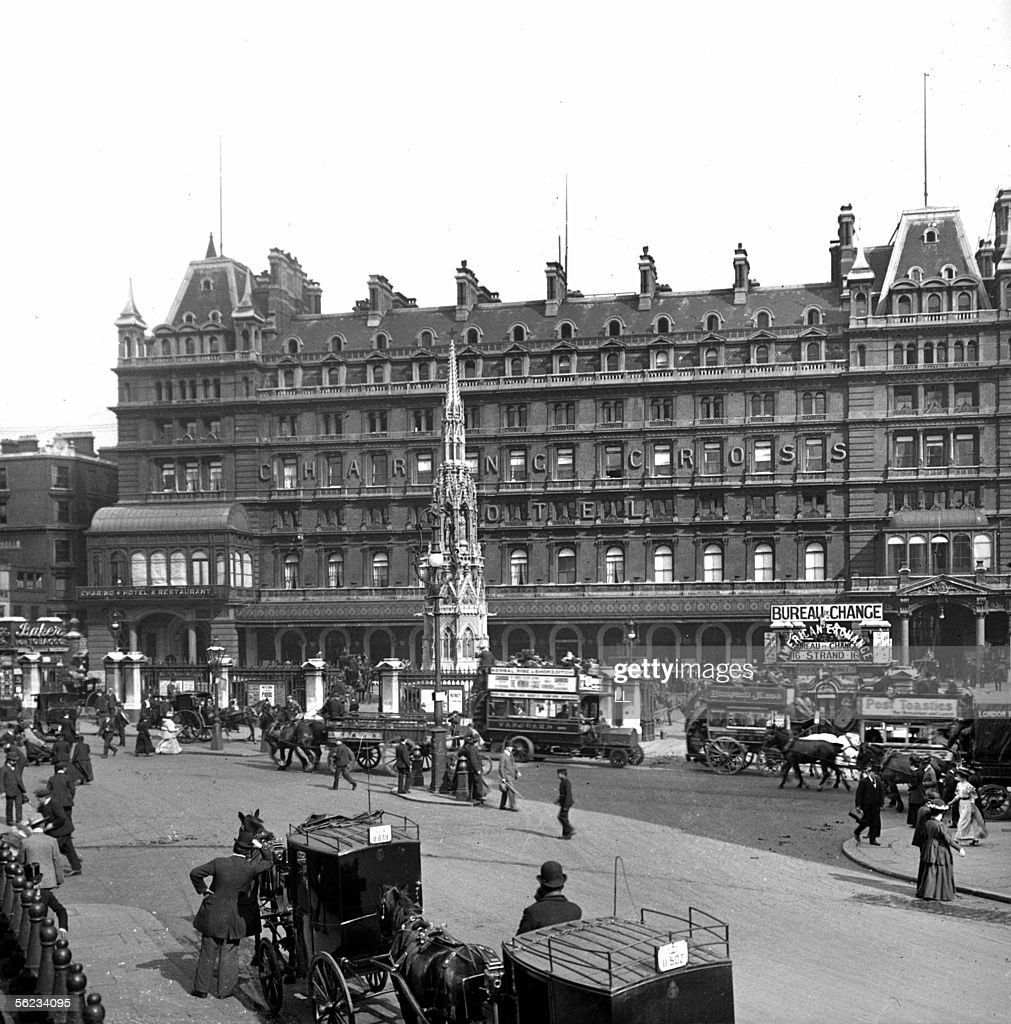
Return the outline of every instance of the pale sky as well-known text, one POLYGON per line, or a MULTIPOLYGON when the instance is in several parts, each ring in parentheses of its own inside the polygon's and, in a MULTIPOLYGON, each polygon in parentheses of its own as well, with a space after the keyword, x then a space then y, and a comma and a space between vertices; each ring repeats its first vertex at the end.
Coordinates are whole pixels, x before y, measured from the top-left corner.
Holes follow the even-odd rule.
POLYGON ((323 312, 345 311, 366 294, 367 275, 379 272, 424 307, 455 302, 454 272, 462 258, 505 301, 544 297, 544 262, 554 258, 564 225, 563 182, 569 177, 569 285, 587 294, 637 289, 637 257, 646 243, 657 262, 659 280, 676 290, 730 287, 734 246, 744 242, 755 278, 765 285, 825 281, 839 205, 852 202, 864 244, 886 244, 902 210, 923 202, 922 73, 928 71, 929 203, 960 207, 970 241, 992 235, 991 208, 998 187, 1011 185, 1011 2, 857 4, 826 2, 705 3, 385 2, 381 4, 232 2, 110 3, 7 4, 2 15, 5 159, 3 275, 8 323, 0 436, 94 429, 102 445, 114 442, 116 318, 125 303, 129 278, 149 328, 164 320, 189 261, 203 257, 209 231, 219 234, 218 141, 222 137, 224 252, 262 272, 271 246, 290 251, 323 287, 323 312))

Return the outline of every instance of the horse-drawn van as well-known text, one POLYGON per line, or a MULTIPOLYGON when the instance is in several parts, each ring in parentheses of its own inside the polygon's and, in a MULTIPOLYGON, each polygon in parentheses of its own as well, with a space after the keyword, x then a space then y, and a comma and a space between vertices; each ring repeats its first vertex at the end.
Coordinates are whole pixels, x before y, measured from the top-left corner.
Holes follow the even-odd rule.
POLYGON ((685 715, 686 758, 691 762, 701 763, 722 774, 737 774, 754 762, 769 771, 778 771, 783 762, 774 749, 767 747, 767 732, 770 726, 789 729, 794 692, 792 687, 768 686, 710 686, 701 693, 699 703, 685 715))
POLYGON ((997 692, 977 694, 974 699, 970 762, 970 766, 978 778, 979 800, 984 817, 991 821, 1008 817, 1011 812, 1011 696, 997 692))

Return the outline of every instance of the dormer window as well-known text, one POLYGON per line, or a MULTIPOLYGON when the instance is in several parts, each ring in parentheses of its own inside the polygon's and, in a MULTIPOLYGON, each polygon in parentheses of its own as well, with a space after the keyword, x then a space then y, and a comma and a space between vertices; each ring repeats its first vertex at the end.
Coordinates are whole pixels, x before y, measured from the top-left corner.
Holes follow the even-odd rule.
POLYGON ((480 333, 477 328, 471 327, 466 333, 466 341, 468 345, 477 345, 480 340, 480 333))
POLYGON ((334 335, 329 338, 326 343, 326 351, 330 353, 339 353, 343 351, 345 346, 345 339, 340 335, 334 335))
POLYGON ((720 325, 720 319, 718 315, 714 313, 706 315, 705 322, 705 330, 710 333, 715 333, 719 331, 720 325))
POLYGON ((922 282, 924 274, 923 268, 916 266, 910 268, 907 275, 909 279, 917 283, 922 282))
POLYGON ((201 291, 208 292, 213 290, 213 280, 210 278, 205 278, 201 280, 201 291))
POLYGON ((429 348, 433 345, 434 339, 434 333, 430 330, 424 330, 420 333, 419 342, 422 347, 429 348))
POLYGON ((379 351, 386 350, 388 346, 388 336, 384 333, 378 333, 374 339, 374 349, 379 351))
POLYGON ((807 311, 806 322, 808 326, 816 326, 822 324, 822 311, 817 308, 812 308, 807 311))
POLYGON ((286 343, 286 352, 290 355, 298 355, 300 348, 300 344, 299 340, 295 338, 290 338, 286 343))
POLYGON ((195 317, 193 313, 188 312, 183 315, 183 323, 189 325, 195 324, 195 317))
POLYGON ((572 340, 574 333, 574 328, 572 322, 565 321, 560 324, 558 337, 563 340, 572 340))
POLYGON ((607 324, 607 328, 606 332, 608 337, 620 337, 622 330, 622 326, 620 320, 616 319, 612 319, 607 324))
POLYGON ((656 334, 666 334, 671 332, 671 323, 668 317, 662 316, 656 320, 656 334))
POLYGON ((518 324, 513 327, 511 331, 511 337, 513 342, 522 343, 526 341, 527 337, 527 329, 522 325, 518 324))
POLYGON ((763 310, 756 315, 755 322, 756 329, 763 330, 768 330, 771 326, 771 317, 768 311, 763 310))
POLYGON ((923 236, 923 242, 928 244, 933 243, 937 243, 938 239, 938 233, 936 228, 930 227, 925 230, 923 236))
POLYGON ((209 315, 209 321, 218 325, 221 321, 221 315, 220 311, 216 310, 212 310, 209 315))
POLYGON ((941 277, 947 281, 953 281, 956 275, 956 268, 950 264, 944 265, 941 270, 941 277))

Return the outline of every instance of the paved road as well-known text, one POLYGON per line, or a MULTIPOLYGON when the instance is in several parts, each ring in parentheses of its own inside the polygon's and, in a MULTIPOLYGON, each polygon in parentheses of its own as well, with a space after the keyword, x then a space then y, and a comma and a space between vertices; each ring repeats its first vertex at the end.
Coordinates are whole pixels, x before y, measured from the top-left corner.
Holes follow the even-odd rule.
MULTIPOLYGON (((732 781, 701 774, 690 814, 669 792, 675 779, 684 793, 687 777, 674 773, 579 769, 575 841, 560 843, 551 805, 527 799, 519 816, 465 806, 406 805, 381 789, 374 802, 420 821, 427 914, 464 938, 494 946, 514 930, 522 907, 532 896, 537 866, 548 857, 561 858, 570 877, 569 891, 588 917, 611 913, 615 856, 624 860, 618 887, 619 913, 647 904, 682 913, 690 903, 730 922, 738 1021, 752 1023, 924 1024, 953 1015, 966 1024, 1009 1019, 1009 931, 1011 912, 975 898, 942 907, 917 903, 903 882, 868 874, 843 861, 836 864, 784 855, 781 846, 733 843, 686 831, 734 827, 717 794, 732 781), (589 793, 611 791, 624 789, 623 818, 589 810, 589 793), (684 830, 647 820, 653 814, 684 813, 684 830)), ((186 878, 189 867, 228 847, 236 831, 236 810, 259 807, 265 819, 281 828, 315 810, 365 810, 366 788, 334 798, 327 777, 275 772, 261 760, 186 756, 138 761, 124 756, 97 763, 98 783, 78 793, 79 845, 86 860, 84 877, 68 880, 65 902, 92 916, 108 905, 142 908, 156 914, 164 931, 135 954, 128 932, 119 934, 114 956, 91 981, 105 993, 111 1021, 156 1024, 181 1018, 224 1024, 257 1020, 255 982, 244 984, 244 1004, 178 1000, 192 979, 194 936, 190 922, 198 904, 186 878), (150 993, 151 1004, 136 1012, 137 992, 150 993)), ((752 806, 771 800, 793 806, 771 781, 755 776, 752 806)), ((538 767, 523 778, 530 795, 553 782, 553 766, 538 767)), ((286 1019, 305 1020, 305 1003, 289 998, 286 1019)), ((836 796, 798 793, 798 807, 807 808, 836 796)), ((397 1020, 392 1010, 360 1020, 397 1020)))

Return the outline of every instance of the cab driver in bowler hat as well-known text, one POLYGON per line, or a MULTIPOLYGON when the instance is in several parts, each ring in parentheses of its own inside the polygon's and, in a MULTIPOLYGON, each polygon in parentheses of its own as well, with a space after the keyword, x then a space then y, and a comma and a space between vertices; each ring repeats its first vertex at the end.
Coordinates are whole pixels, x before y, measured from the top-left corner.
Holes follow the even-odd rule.
POLYGON ((554 924, 581 919, 582 913, 580 907, 566 898, 561 891, 567 880, 558 861, 548 861, 543 863, 537 878, 539 885, 535 895, 535 902, 524 909, 517 935, 554 924))

